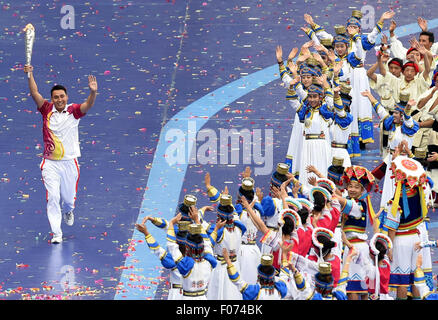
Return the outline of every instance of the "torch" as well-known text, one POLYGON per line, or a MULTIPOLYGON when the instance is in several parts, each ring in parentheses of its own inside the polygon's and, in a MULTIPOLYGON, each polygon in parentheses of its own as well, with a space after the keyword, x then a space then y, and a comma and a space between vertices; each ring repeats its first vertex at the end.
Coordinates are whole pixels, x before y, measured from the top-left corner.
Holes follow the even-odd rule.
MULTIPOLYGON (((32 51, 35 38, 35 29, 32 24, 27 24, 23 31, 25 32, 25 51, 26 61, 26 65, 31 65, 31 63, 32 51)), ((30 78, 30 73, 28 73, 28 78, 30 78)))

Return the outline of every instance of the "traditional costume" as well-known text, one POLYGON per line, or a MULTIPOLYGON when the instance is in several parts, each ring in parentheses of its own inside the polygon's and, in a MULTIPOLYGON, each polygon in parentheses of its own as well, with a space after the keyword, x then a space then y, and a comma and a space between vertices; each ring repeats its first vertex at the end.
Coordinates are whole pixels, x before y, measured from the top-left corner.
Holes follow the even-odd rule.
MULTIPOLYGON (((182 281, 182 277, 177 267, 177 266, 168 250, 162 248, 152 235, 150 233, 144 237, 147 244, 152 253, 160 259, 162 266, 170 271, 169 281, 170 283, 170 288, 168 294, 168 300, 179 300, 183 299, 182 281)), ((188 221, 180 221, 176 227, 177 231, 175 232, 176 236, 176 240, 177 244, 185 246, 187 231, 188 233, 190 222, 188 221)))
MULTIPOLYGON (((351 150, 350 157, 360 156, 360 149, 359 142, 366 143, 373 143, 372 110, 370 102, 362 97, 360 93, 369 89, 369 84, 364 65, 366 52, 373 48, 376 40, 382 29, 383 23, 379 22, 368 35, 360 35, 356 34, 351 37, 346 32, 345 26, 336 25, 335 30, 338 35, 334 37, 326 32, 323 28, 315 24, 311 27, 319 39, 333 39, 333 44, 338 42, 345 43, 348 47, 348 54, 338 58, 349 63, 344 63, 342 70, 345 78, 340 78, 341 81, 349 81, 352 88, 351 96, 353 97, 351 105, 351 113, 353 117, 351 140, 351 150)), ((352 15, 347 21, 346 26, 353 25, 361 27, 362 12, 358 10, 353 10, 352 15)))
POLYGON ((168 250, 172 257, 182 277, 183 300, 207 300, 206 295, 210 280, 212 271, 217 265, 217 261, 212 254, 211 244, 206 235, 205 231, 201 225, 191 224, 189 227, 189 234, 186 240, 186 250, 185 255, 182 254, 176 241, 175 232, 173 228, 168 228, 167 235, 167 244, 168 250), (200 241, 194 241, 196 237, 204 239, 200 241))
POLYGON ((377 101, 373 103, 373 108, 383 123, 384 129, 389 132, 389 139, 388 143, 389 153, 384 162, 377 170, 373 170, 373 174, 378 178, 382 178, 384 171, 384 181, 381 200, 380 207, 385 207, 388 201, 393 196, 395 189, 392 175, 389 173, 392 154, 398 146, 403 140, 406 140, 410 149, 412 145, 412 138, 419 128, 419 124, 415 121, 414 121, 410 115, 410 110, 406 109, 407 103, 410 97, 406 94, 401 94, 399 98, 400 102, 396 105, 394 110, 400 112, 402 115, 403 122, 398 124, 394 123, 394 116, 389 114, 383 106, 377 101))
POLYGON ((390 285, 396 287, 400 286, 409 287, 413 282, 413 275, 416 268, 416 262, 418 253, 414 248, 414 244, 420 241, 417 227, 427 215, 427 209, 424 192, 423 188, 427 182, 427 176, 423 168, 419 162, 404 156, 398 156, 391 162, 390 167, 393 175, 394 175, 395 191, 392 198, 388 203, 385 210, 385 216, 384 224, 390 234, 394 234, 393 245, 393 259, 391 265, 391 270, 390 285))
MULTIPOLYGON (((246 270, 242 274, 242 279, 249 284, 255 284, 257 281, 257 265, 259 264, 261 256, 261 252, 256 242, 258 230, 247 211, 243 208, 241 204, 236 204, 235 209, 239 216, 240 222, 245 226, 246 230, 241 239, 242 241, 238 254, 238 259, 240 262, 240 270, 246 270)), ((239 195, 244 197, 247 191, 254 193, 254 180, 251 178, 242 178, 242 184, 239 188, 239 195)), ((259 210, 262 208, 258 202, 253 209, 253 210, 256 215, 260 216, 259 210)), ((249 203, 251 201, 247 199, 249 203)))
POLYGON ((369 245, 369 252, 373 259, 367 259, 368 263, 365 268, 367 277, 366 282, 370 299, 373 300, 393 300, 389 295, 389 284, 391 265, 390 267, 390 262, 386 254, 392 247, 392 241, 388 236, 382 233, 375 233, 371 239, 369 245), (383 259, 381 251, 382 252, 385 252, 383 259))
MULTIPOLYGON (((297 111, 300 121, 304 121, 304 127, 303 134, 304 138, 301 156, 299 173, 299 180, 304 188, 310 189, 308 181, 309 174, 306 170, 307 165, 314 165, 326 177, 328 165, 331 159, 331 152, 328 140, 329 135, 328 128, 328 121, 333 117, 332 107, 329 101, 331 100, 326 100, 326 103, 322 103, 315 107, 311 107, 305 98, 303 102, 298 101, 298 96, 293 89, 291 93, 294 98, 289 101, 292 107, 297 111)), ((321 98, 325 95, 332 99, 333 95, 331 88, 327 88, 323 93, 323 88, 317 84, 312 84, 307 91, 306 98, 308 93, 317 93, 321 98)))
POLYGON ((349 95, 351 87, 343 83, 342 83, 339 97, 334 99, 334 105, 333 122, 330 127, 331 137, 331 157, 342 158, 344 166, 350 166, 351 164, 350 155, 348 145, 350 139, 351 129, 351 125, 354 119, 349 111, 352 97, 349 95))
POLYGON ((236 267, 232 264, 227 267, 228 276, 230 280, 238 289, 242 294, 243 300, 280 300, 286 297, 288 293, 288 287, 285 281, 280 278, 275 277, 276 270, 273 266, 273 257, 270 255, 262 255, 259 266, 257 267, 258 281, 256 284, 247 284, 240 276, 240 274, 236 267), (269 270, 268 274, 265 270, 265 269, 269 270))
POLYGON ((232 197, 229 195, 221 194, 219 201, 220 204, 217 208, 218 219, 226 220, 226 225, 217 231, 217 233, 213 231, 210 236, 213 240, 213 250, 219 263, 211 275, 211 283, 206 297, 210 300, 241 300, 242 298, 240 293, 228 278, 226 268, 226 263, 222 255, 224 247, 229 253, 231 260, 236 263, 236 267, 240 270, 239 253, 242 241, 242 235, 246 232, 246 228, 241 222, 234 219, 235 215, 234 207, 232 205, 232 197))

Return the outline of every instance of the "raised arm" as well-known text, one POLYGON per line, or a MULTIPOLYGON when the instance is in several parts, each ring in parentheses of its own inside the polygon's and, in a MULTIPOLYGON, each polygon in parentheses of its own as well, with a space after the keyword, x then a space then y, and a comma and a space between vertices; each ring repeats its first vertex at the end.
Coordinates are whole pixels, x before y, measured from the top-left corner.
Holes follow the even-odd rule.
POLYGON ((379 68, 380 74, 384 77, 386 76, 387 72, 386 68, 385 68, 382 58, 382 56, 379 52, 379 55, 377 57, 377 63, 379 68))
POLYGON ((397 25, 395 21, 393 19, 390 24, 389 30, 390 36, 391 51, 394 57, 400 58, 400 59, 404 60, 406 57, 407 50, 403 45, 397 38, 395 34, 395 30, 397 25))
POLYGON ((376 72, 378 66, 378 62, 376 62, 367 70, 367 74, 368 78, 375 82, 377 82, 377 76, 375 72, 376 72))
POLYGON ((419 109, 422 109, 431 98, 432 100, 432 98, 437 90, 438 90, 438 87, 436 86, 434 86, 430 93, 419 101, 417 105, 418 110, 419 109))
POLYGON ((367 97, 370 101, 375 111, 378 115, 380 119, 381 120, 385 119, 389 114, 376 98, 369 92, 371 91, 363 91, 365 92, 361 92, 362 96, 367 97))
POLYGON ((262 220, 258 215, 256 215, 251 206, 248 202, 244 196, 242 196, 241 199, 242 204, 250 216, 250 217, 257 229, 263 233, 264 234, 266 234, 269 230, 265 224, 262 220))
POLYGON ((85 102, 81 104, 80 109, 83 114, 87 113, 91 108, 94 104, 96 98, 97 92, 97 82, 95 76, 90 75, 89 77, 88 75, 88 85, 90 90, 90 94, 85 102))
MULTIPOLYGON (((333 39, 333 36, 330 34, 326 32, 324 28, 315 23, 312 16, 308 14, 305 14, 304 16, 304 20, 309 24, 312 30, 308 32, 314 32, 318 39, 333 39)), ((312 34, 308 34, 308 35, 312 40, 312 34)))
MULTIPOLYGON (((167 253, 165 249, 161 247, 157 241, 155 239, 149 232, 146 226, 146 221, 147 223, 149 217, 145 217, 147 218, 144 218, 141 224, 136 224, 135 226, 138 231, 144 234, 146 242, 148 246, 152 253, 156 256, 162 261, 166 258, 168 262, 172 262, 174 261, 169 261, 171 256, 167 257, 167 253)), ((174 262, 169 264, 175 266, 174 262)))
POLYGON ((36 104, 38 109, 40 109, 44 102, 45 101, 41 94, 39 93, 38 88, 33 75, 33 66, 29 65, 25 65, 24 68, 24 72, 30 75, 28 78, 28 84, 31 96, 36 104))
POLYGON ((393 18, 395 14, 395 12, 393 11, 385 11, 381 16, 375 27, 373 29, 371 33, 367 35, 368 42, 374 44, 377 38, 377 37, 381 32, 385 21, 393 18))

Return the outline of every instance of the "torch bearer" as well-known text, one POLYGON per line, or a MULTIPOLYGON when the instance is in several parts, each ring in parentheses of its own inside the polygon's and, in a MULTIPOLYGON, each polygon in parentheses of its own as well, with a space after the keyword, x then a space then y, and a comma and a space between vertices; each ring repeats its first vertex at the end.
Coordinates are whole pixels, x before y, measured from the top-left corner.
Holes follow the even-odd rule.
MULTIPOLYGON (((35 38, 35 29, 32 24, 27 24, 23 31, 25 31, 25 49, 26 65, 31 65, 31 63, 32 51, 35 38)), ((30 73, 28 73, 28 78, 30 78, 30 73)))

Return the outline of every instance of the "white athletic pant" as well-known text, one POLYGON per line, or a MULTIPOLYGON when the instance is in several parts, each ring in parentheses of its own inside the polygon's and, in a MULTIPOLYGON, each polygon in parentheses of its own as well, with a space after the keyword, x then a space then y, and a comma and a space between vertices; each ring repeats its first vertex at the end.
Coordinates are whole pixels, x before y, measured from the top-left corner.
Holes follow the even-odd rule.
POLYGON ((42 178, 46 189, 47 213, 51 229, 55 236, 62 236, 61 224, 62 220, 62 212, 68 212, 73 210, 75 203, 78 183, 80 174, 77 159, 67 160, 55 160, 43 159, 41 163, 42 178))

